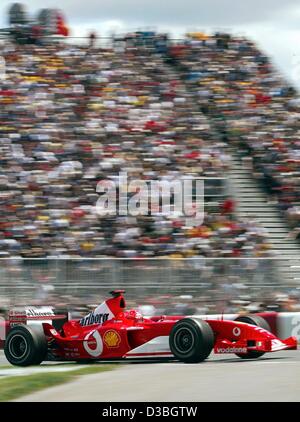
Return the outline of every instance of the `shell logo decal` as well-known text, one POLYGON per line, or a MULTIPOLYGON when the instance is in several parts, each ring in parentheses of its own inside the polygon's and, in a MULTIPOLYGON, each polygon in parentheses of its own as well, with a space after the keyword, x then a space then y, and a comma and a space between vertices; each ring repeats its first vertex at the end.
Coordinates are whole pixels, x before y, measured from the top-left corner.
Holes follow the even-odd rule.
POLYGON ((105 332, 103 336, 103 340, 105 344, 108 348, 113 348, 118 347, 121 341, 121 338, 119 334, 114 330, 109 330, 105 332))

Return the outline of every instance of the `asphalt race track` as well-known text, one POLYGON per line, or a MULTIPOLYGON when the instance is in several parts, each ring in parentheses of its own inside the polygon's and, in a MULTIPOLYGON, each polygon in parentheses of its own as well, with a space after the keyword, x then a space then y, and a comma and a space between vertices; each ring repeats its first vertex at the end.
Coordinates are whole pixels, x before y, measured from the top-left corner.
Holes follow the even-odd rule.
MULTIPOLYGON (((73 382, 44 390, 22 398, 18 401, 138 401, 142 402, 157 401, 275 401, 300 401, 300 351, 287 351, 267 355, 256 360, 242 360, 232 355, 213 356, 202 364, 185 364, 178 362, 151 363, 139 362, 123 362, 116 370, 102 373, 84 376, 73 382)), ((0 363, 4 365, 5 359, 2 354, 0 363)))

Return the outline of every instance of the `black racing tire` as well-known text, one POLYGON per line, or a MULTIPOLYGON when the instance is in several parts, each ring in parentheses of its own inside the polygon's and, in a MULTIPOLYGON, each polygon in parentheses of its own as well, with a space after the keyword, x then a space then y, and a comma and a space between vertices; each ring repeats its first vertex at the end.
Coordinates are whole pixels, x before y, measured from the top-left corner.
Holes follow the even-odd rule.
MULTIPOLYGON (((243 322, 246 323, 260 327, 267 330, 267 331, 271 331, 270 325, 268 323, 263 317, 256 315, 243 315, 245 316, 240 316, 235 319, 235 321, 243 322)), ((264 355, 266 353, 264 352, 252 351, 248 351, 248 353, 244 354, 235 354, 239 357, 243 359, 255 359, 260 357, 264 355)))
POLYGON ((46 358, 47 350, 47 341, 41 326, 34 326, 18 325, 11 329, 5 341, 4 352, 7 359, 12 365, 21 366, 38 365, 46 358))
POLYGON ((191 317, 189 318, 185 318, 178 321, 174 324, 169 337, 169 343, 171 351, 176 358, 181 361, 187 363, 198 363, 204 361, 210 354, 214 345, 214 334, 209 324, 201 319, 191 317))

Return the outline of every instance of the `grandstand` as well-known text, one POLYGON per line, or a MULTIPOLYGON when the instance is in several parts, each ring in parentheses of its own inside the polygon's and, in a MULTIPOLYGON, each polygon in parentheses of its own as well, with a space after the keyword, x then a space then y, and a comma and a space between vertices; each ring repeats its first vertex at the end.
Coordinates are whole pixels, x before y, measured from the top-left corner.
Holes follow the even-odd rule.
MULTIPOLYGON (((0 211, 0 252, 2 258, 146 258, 248 258, 273 258, 285 256, 280 262, 270 261, 278 273, 267 281, 272 285, 285 279, 288 286, 295 286, 300 273, 298 266, 299 244, 295 238, 298 233, 299 173, 298 109, 295 101, 296 93, 276 72, 265 55, 252 43, 245 39, 222 34, 207 36, 191 34, 184 40, 174 42, 161 34, 138 32, 115 38, 109 47, 87 41, 79 45, 74 43, 43 39, 40 43, 19 45, 7 38, 1 45, 0 52, 6 63, 5 78, 0 81, 0 211), (122 170, 131 178, 146 180, 170 180, 183 177, 205 178, 205 220, 201 227, 186 227, 182 218, 156 214, 141 217, 99 216, 95 211, 97 181, 113 178, 122 170)), ((235 276, 242 266, 233 264, 235 276)))
MULTIPOLYGON (((229 174, 231 191, 238 201, 236 211, 239 218, 253 221, 265 229, 273 250, 278 256, 299 257, 299 230, 299 188, 300 184, 299 159, 299 110, 296 92, 273 67, 267 56, 257 49, 256 45, 246 39, 217 34, 208 41, 191 34, 189 39, 180 50, 180 55, 172 57, 177 67, 195 94, 200 107, 210 119, 211 124, 216 126, 224 141, 229 145, 232 158, 232 164, 229 174)), ((280 269, 281 277, 287 282, 297 282, 300 278, 300 270, 294 262, 287 259, 281 262, 280 269)))
POLYGON ((264 256, 268 248, 263 234, 248 225, 234 219, 231 212, 225 213, 220 203, 225 195, 224 185, 214 190, 209 180, 221 181, 229 167, 230 156, 227 152, 228 146, 219 139, 180 78, 175 68, 166 63, 162 54, 153 54, 152 49, 138 46, 125 48, 125 52, 79 47, 53 43, 47 46, 29 46, 5 45, 3 49, 7 71, 1 92, 2 112, 1 164, 3 169, 1 183, 3 194, 1 223, 3 257, 15 254, 25 257, 68 256, 90 256, 145 257, 178 255, 183 257, 202 256, 264 256), (184 227, 183 219, 154 216, 101 218, 94 213, 97 200, 96 185, 99 180, 115 177, 121 171, 126 172, 129 178, 167 180, 185 176, 206 178, 206 196, 210 203, 204 226, 197 228, 184 227))

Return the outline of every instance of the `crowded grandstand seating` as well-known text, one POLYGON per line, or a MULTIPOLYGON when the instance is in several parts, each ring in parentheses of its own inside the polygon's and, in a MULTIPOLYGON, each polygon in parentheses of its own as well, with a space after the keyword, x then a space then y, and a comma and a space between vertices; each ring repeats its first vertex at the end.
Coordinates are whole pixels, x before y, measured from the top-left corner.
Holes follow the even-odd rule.
POLYGON ((200 41, 189 39, 182 45, 178 44, 167 48, 163 37, 156 40, 155 48, 148 43, 136 45, 129 36, 122 45, 118 44, 113 48, 83 47, 55 42, 37 45, 19 45, 6 41, 1 45, 0 52, 6 63, 6 77, 0 81, 0 256, 45 257, 51 256, 116 257, 153 257, 157 256, 188 257, 200 256, 213 257, 268 256, 269 248, 265 234, 248 222, 238 221, 234 218, 234 205, 223 196, 216 196, 206 211, 203 226, 189 228, 182 217, 153 214, 139 217, 99 216, 94 208, 99 197, 96 191, 97 181, 116 177, 121 172, 126 172, 129 178, 147 180, 170 180, 187 177, 225 178, 230 164, 227 141, 244 143, 253 156, 255 165, 277 182, 281 206, 285 209, 296 200, 297 141, 293 130, 297 123, 297 112, 290 113, 292 93, 271 71, 268 61, 251 43, 240 39, 219 41, 217 35, 200 41), (217 137, 214 129, 219 123, 218 132, 223 128, 224 138, 217 137), (214 122, 221 115, 224 120, 214 122))
POLYGON ((299 101, 295 89, 288 84, 272 65, 266 55, 259 50, 255 44, 244 38, 218 34, 204 38, 200 34, 194 33, 183 43, 174 47, 171 51, 171 59, 182 74, 190 88, 198 98, 199 107, 211 120, 222 134, 224 141, 238 147, 243 154, 252 160, 253 176, 261 182, 271 201, 276 202, 279 210, 294 229, 291 233, 291 237, 299 237, 300 230, 300 146, 299 101))

